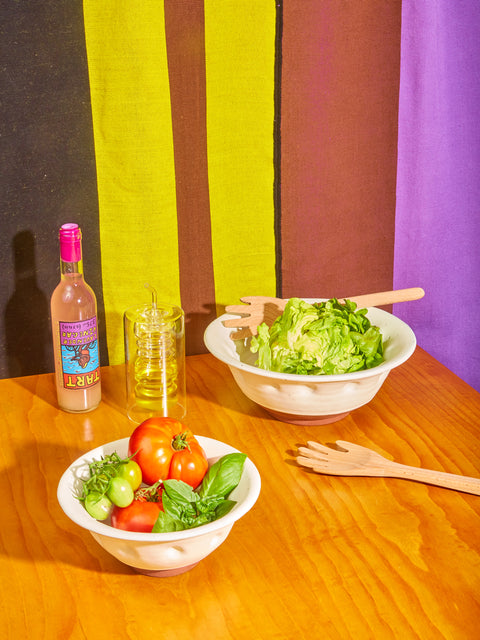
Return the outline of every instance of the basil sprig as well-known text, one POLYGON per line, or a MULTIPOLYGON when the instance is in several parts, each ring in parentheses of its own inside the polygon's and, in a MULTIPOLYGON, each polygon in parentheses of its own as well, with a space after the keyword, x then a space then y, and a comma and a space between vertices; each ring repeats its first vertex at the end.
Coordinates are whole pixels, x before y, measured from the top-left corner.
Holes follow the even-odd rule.
POLYGON ((200 486, 195 490, 185 482, 172 479, 163 481, 162 501, 164 510, 160 512, 152 531, 154 533, 169 532, 182 530, 197 527, 217 519, 225 515, 232 509, 236 502, 227 498, 240 481, 246 457, 244 453, 232 453, 224 456, 215 462, 208 470, 200 486))

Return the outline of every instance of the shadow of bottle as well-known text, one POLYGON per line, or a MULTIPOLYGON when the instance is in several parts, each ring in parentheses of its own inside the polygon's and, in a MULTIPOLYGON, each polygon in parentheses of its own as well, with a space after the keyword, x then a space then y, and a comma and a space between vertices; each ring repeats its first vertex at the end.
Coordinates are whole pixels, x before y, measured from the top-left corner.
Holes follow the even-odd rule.
POLYGON ((15 276, 15 289, 5 308, 5 327, 8 376, 15 377, 52 372, 54 367, 51 343, 51 331, 49 317, 49 303, 45 295, 38 286, 36 276, 35 241, 33 233, 27 229, 16 234, 13 240, 13 253, 15 276))

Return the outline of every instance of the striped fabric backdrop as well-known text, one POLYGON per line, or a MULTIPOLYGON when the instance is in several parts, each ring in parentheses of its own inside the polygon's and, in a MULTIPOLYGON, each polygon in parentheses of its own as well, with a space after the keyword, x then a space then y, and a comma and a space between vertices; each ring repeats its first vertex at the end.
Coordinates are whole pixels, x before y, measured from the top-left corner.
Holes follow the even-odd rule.
MULTIPOLYGON (((464 360, 449 351, 444 325, 441 340, 434 335, 443 292, 442 279, 431 258, 435 248, 423 243, 420 255, 409 232, 428 209, 428 203, 405 198, 408 171, 401 136, 406 131, 409 153, 416 154, 418 120, 407 131, 409 108, 419 97, 403 90, 423 92, 416 65, 423 51, 410 47, 418 1, 252 0, 49 0, 3 4, 1 25, 4 56, 2 96, 4 106, 2 160, 4 164, 1 268, 0 299, 4 305, 5 339, 0 356, 0 375, 20 375, 53 370, 47 303, 58 279, 58 228, 64 221, 77 221, 83 229, 85 275, 98 297, 103 364, 124 361, 122 315, 127 307, 149 301, 145 283, 155 286, 159 300, 180 305, 185 309, 187 353, 204 352, 203 333, 208 323, 242 295, 338 297, 407 286, 431 286, 423 302, 405 304, 398 312, 419 329, 419 343, 479 389, 479 340, 465 347, 464 360), (428 309, 428 331, 422 309, 428 309)), ((475 12, 472 0, 460 3, 462 25, 475 12)), ((442 217, 442 229, 448 229, 459 210, 459 202, 442 217)), ((478 273, 478 253, 469 245, 473 273, 478 273)), ((434 162, 427 147, 423 160, 434 162)))
POLYGON ((143 284, 148 281, 156 288, 160 300, 181 304, 187 314, 186 337, 188 353, 203 351, 203 328, 218 314, 220 307, 250 291, 275 295, 275 255, 273 191, 274 172, 273 153, 275 30, 275 3, 225 2, 164 2, 141 1, 132 12, 131 3, 104 3, 88 0, 84 3, 86 39, 90 81, 99 197, 99 221, 108 348, 112 362, 123 358, 121 314, 128 305, 149 300, 143 284))

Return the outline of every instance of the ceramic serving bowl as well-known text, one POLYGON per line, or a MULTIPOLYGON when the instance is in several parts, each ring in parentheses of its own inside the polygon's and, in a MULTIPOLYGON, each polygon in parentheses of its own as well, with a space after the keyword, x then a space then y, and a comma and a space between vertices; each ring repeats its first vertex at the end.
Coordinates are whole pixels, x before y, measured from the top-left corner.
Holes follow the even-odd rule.
MULTIPOLYGON (((235 380, 244 394, 269 412, 274 417, 285 422, 302 425, 319 425, 334 422, 346 416, 352 411, 368 403, 378 392, 391 370, 405 362, 414 352, 416 345, 415 335, 408 325, 392 314, 374 307, 368 307, 367 316, 372 324, 378 326, 382 332, 384 344, 384 362, 375 368, 339 375, 307 375, 287 374, 262 370, 254 365, 258 355, 250 351, 250 339, 233 341, 230 337, 231 329, 224 326, 223 321, 237 316, 226 313, 209 324, 204 335, 204 341, 207 348, 213 355, 228 366, 235 380)), ((306 299, 312 303, 319 300, 306 299)))
MULTIPOLYGON (((259 472, 251 460, 246 459, 241 480, 229 497, 238 502, 229 513, 215 521, 201 526, 197 528, 168 533, 149 533, 129 532, 113 528, 107 521, 101 522, 92 518, 77 497, 80 493, 83 478, 88 475, 88 463, 116 451, 122 458, 128 455, 128 437, 101 446, 88 452, 70 465, 61 478, 58 486, 57 495, 60 505, 67 516, 78 525, 89 531, 96 541, 107 551, 120 561, 132 567, 139 573, 161 577, 182 573, 191 569, 225 541, 234 523, 247 513, 254 505, 259 495, 261 484, 259 472)), ((216 440, 196 435, 211 464, 224 455, 238 451, 229 445, 216 440)))

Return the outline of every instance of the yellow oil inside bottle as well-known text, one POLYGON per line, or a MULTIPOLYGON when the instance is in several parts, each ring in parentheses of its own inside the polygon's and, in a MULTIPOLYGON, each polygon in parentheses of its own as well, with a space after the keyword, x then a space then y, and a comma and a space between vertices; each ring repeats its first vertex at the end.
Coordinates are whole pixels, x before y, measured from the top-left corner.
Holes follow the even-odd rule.
POLYGON ((175 405, 177 398, 177 378, 178 372, 176 346, 176 333, 175 324, 164 310, 157 308, 156 292, 153 288, 149 287, 152 291, 152 306, 139 321, 135 323, 134 330, 136 341, 136 354, 134 368, 136 401, 139 407, 164 415, 168 415, 169 406, 175 405))
POLYGON ((159 410, 170 401, 175 401, 177 389, 177 369, 175 336, 166 326, 164 331, 157 330, 145 332, 141 329, 137 334, 137 354, 135 362, 135 394, 140 405, 153 410, 159 410))

